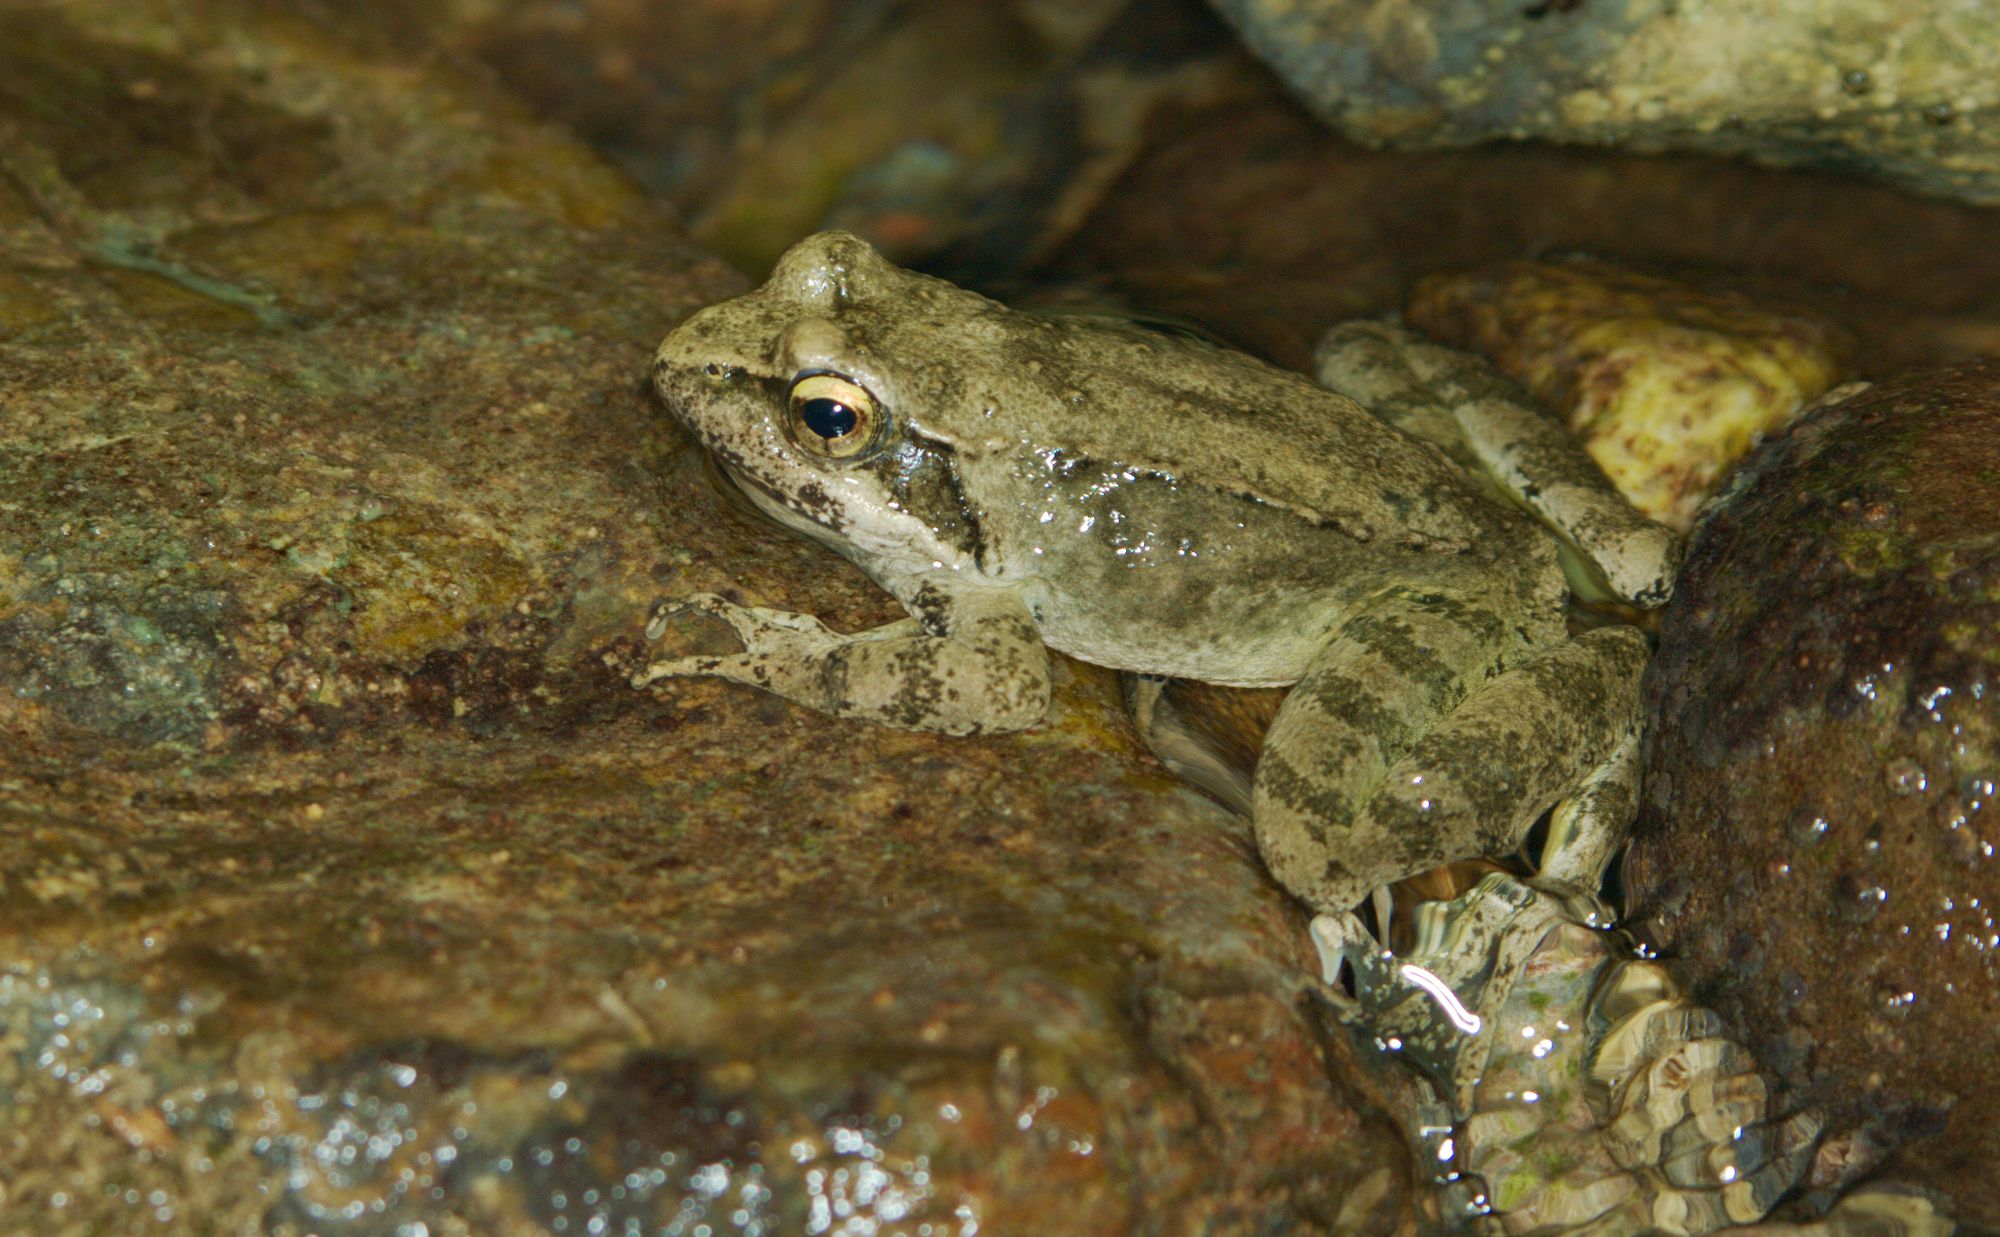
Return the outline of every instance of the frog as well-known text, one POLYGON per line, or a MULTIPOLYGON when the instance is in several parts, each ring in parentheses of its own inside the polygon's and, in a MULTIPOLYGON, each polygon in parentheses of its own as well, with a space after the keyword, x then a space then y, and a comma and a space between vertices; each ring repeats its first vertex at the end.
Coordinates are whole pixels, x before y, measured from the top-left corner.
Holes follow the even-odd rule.
POLYGON ((1346 913, 1397 879, 1464 857, 1508 853, 1546 816, 1540 877, 1588 884, 1605 867, 1635 809, 1644 633, 1621 623, 1572 634, 1566 614, 1571 576, 1590 579, 1640 610, 1666 601, 1676 538, 1626 505, 1578 442, 1490 369, 1389 322, 1346 323, 1322 348, 1319 381, 1208 340, 1109 316, 1026 313, 890 262, 849 232, 821 232, 793 244, 759 288, 694 313, 661 342, 652 384, 667 409, 758 510, 844 556, 901 603, 908 617, 861 632, 835 632, 815 617, 702 593, 667 601, 647 629, 656 639, 672 616, 696 612, 729 624, 742 651, 664 657, 631 676, 635 688, 685 676, 712 676, 761 689, 826 714, 957 736, 1016 731, 1042 723, 1052 707, 1052 651, 1122 672, 1246 687, 1290 687, 1255 762, 1250 823, 1274 879, 1317 912, 1346 913))

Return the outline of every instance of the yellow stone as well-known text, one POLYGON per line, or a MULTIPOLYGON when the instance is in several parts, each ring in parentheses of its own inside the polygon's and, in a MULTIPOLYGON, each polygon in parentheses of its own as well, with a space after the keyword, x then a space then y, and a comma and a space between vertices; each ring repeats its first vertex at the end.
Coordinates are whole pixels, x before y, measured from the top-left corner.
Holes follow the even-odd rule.
POLYGON ((1412 325, 1447 342, 1479 352, 1568 422, 1613 482, 1643 513, 1681 531, 1691 526, 1696 511, 1734 461, 1845 377, 1853 342, 1838 326, 1801 316, 1773 313, 1734 295, 1714 294, 1591 259, 1558 262, 1516 261, 1470 273, 1439 275, 1419 281, 1405 314, 1412 325))

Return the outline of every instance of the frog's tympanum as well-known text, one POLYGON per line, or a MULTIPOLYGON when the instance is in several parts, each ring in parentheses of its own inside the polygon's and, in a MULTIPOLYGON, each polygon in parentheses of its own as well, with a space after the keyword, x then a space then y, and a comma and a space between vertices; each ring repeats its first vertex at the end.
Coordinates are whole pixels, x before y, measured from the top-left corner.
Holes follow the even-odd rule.
POLYGON ((1206 342, 1103 319, 1030 315, 889 264, 853 235, 823 232, 795 245, 761 289, 698 313, 663 341, 654 375, 667 404, 759 507, 849 557, 907 607, 910 619, 852 635, 835 634, 811 617, 698 596, 678 602, 729 621, 745 651, 658 662, 635 679, 717 674, 833 714, 958 735, 1029 727, 1045 715, 1052 676, 1045 646, 1109 668, 1243 686, 1294 685, 1265 742, 1254 777, 1254 832, 1276 878, 1318 910, 1345 912, 1380 884, 1465 856, 1507 853, 1554 806, 1541 875, 1593 884, 1633 808, 1642 634, 1619 625, 1568 636, 1564 565, 1637 606, 1666 600, 1674 538, 1627 507, 1572 438, 1472 360, 1377 323, 1343 327, 1324 352, 1336 391, 1206 342))

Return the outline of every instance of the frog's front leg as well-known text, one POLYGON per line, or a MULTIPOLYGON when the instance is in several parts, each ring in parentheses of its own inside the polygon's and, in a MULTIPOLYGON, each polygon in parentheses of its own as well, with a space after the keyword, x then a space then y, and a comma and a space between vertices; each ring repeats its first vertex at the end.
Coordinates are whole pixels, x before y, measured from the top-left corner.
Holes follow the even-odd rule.
POLYGON ((1280 882, 1320 912, 1348 911, 1373 888, 1453 860, 1512 852, 1542 813, 1575 795, 1587 810, 1565 816, 1553 867, 1571 881, 1608 856, 1633 799, 1628 783, 1640 714, 1638 687, 1648 650, 1637 630, 1612 626, 1538 648, 1526 647, 1506 617, 1458 599, 1399 587, 1382 593, 1338 628, 1283 704, 1264 745, 1254 780, 1253 819, 1262 855, 1280 882))
POLYGON ((743 653, 677 658, 653 663, 631 680, 636 688, 670 676, 715 676, 754 686, 830 715, 868 719, 901 728, 963 735, 1023 729, 1043 719, 1051 696, 1048 655, 1025 604, 1004 590, 942 591, 924 586, 915 592, 911 608, 923 616, 852 634, 835 633, 810 615, 739 605, 709 593, 689 597, 663 611, 664 615, 695 609, 727 621, 744 645, 743 653))

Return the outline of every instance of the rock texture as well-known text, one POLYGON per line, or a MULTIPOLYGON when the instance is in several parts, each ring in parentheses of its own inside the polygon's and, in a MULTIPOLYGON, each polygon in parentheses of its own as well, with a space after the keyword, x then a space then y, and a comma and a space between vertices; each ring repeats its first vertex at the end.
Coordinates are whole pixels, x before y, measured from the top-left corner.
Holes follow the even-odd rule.
POLYGON ((1323 129, 1247 69, 1216 100, 1167 109, 1152 127, 1153 140, 1054 261, 1055 272, 1098 286, 1112 285, 1151 309, 1181 311, 1293 367, 1309 369, 1315 341, 1331 322, 1403 308, 1414 282, 1434 272, 1483 269, 1528 255, 1578 252, 1690 284, 1700 291, 1748 296, 1761 309, 1831 320, 1858 338, 1853 357, 1864 377, 2000 352, 2000 212, 1917 197, 1855 178, 1782 171, 1698 156, 1653 157, 1526 145, 1420 152, 1365 151, 1323 129))
POLYGON ((1646 805, 1626 873, 1636 912, 1703 976, 1704 994, 1741 1017, 1757 1055, 1825 1107, 1855 1166, 1904 1139, 1912 1140, 1886 1171, 1948 1192, 1965 1220, 2000 1224, 2000 1188, 1991 1167, 2000 1153, 2000 1079, 1990 1067, 2000 1041, 2000 698, 2000 363, 1909 374, 1811 414, 1750 458, 1728 498, 1694 537, 1650 677, 1646 805))
POLYGON ((803 233, 833 225, 857 229, 897 260, 1010 299, 1046 298, 1060 279, 1086 304, 1178 310, 1295 368, 1309 369, 1315 339, 1334 320, 1398 309, 1420 275, 1574 250, 1842 323, 1862 341, 1854 356, 1870 374, 2000 350, 2000 214, 1916 197, 1852 176, 1782 172, 1718 158, 1661 157, 1527 145, 1396 153, 1361 150, 1303 113, 1200 0, 940 0, 915 7, 876 0, 638 4, 626 0, 450 5, 445 35, 458 53, 481 61, 546 114, 573 125, 683 213, 696 237, 753 276, 803 233))
POLYGON ((1941 0, 1754 0, 1729 4, 1659 0, 1610 5, 1587 0, 1485 0, 1442 6, 1422 0, 1215 0, 1216 6, 1321 116, 1361 142, 1412 146, 1455 145, 1506 137, 1749 155, 1768 162, 1863 170, 1919 190, 1984 203, 2000 201, 2000 130, 1988 117, 2000 98, 2000 16, 1988 6, 1941 0))
POLYGON ((547 114, 564 119, 684 211, 695 236, 749 273, 762 274, 790 243, 822 227, 856 230, 898 263, 941 259, 960 279, 1004 272, 1068 236, 1143 144, 1144 123, 1162 98, 1201 96, 1218 74, 1214 20, 1195 0, 933 0, 915 5, 887 0, 702 0, 640 5, 627 0, 531 0, 461 8, 450 39, 494 68, 547 114))
POLYGON ((1264 879, 1244 830, 1140 754, 1106 675, 1066 671, 1051 725, 1011 740, 953 741, 830 721, 719 683, 630 691, 653 601, 718 588, 857 625, 886 619, 891 603, 839 560, 735 514, 642 389, 646 356, 672 323, 742 282, 691 247, 627 179, 436 48, 422 6, 82 1, 9 13, 0 46, 0 1232, 77 1233, 1009 1232, 1399 1231, 1419 1213, 1403 1142, 1296 987, 1310 960, 1299 915, 1264 879))

